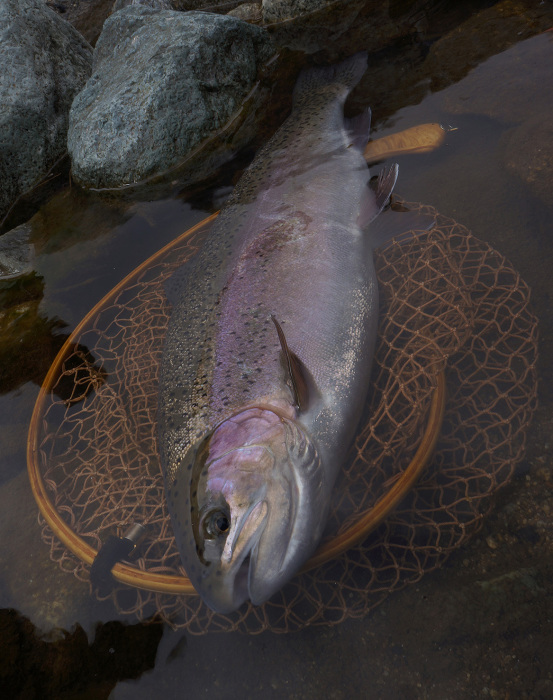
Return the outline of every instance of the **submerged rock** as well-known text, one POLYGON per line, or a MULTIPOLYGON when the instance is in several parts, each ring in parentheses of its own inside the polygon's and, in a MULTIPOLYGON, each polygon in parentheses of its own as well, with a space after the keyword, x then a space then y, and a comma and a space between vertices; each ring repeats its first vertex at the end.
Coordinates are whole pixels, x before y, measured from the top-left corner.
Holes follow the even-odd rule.
POLYGON ((292 19, 326 9, 333 6, 347 4, 338 0, 262 0, 264 21, 268 23, 282 21, 292 19))
MULTIPOLYGON (((553 32, 548 31, 516 44, 481 63, 463 80, 444 91, 441 101, 445 109, 453 114, 469 114, 484 115, 502 124, 513 126, 502 135, 500 142, 500 156, 507 170, 521 179, 537 198, 549 207, 553 207, 553 125, 550 117, 553 106, 553 93, 543 86, 550 85, 553 77, 553 32)), ((500 35, 501 43, 507 44, 529 27, 534 26, 527 16, 509 18, 523 28, 516 33, 508 34, 503 26, 499 25, 505 34, 500 35)), ((487 23, 478 24, 475 19, 470 22, 471 29, 475 25, 481 35, 490 29, 487 23)), ((498 13, 507 6, 505 2, 492 9, 498 13)), ((481 14, 489 18, 492 8, 481 14)), ((541 19, 545 26, 549 21, 541 19)))
POLYGON ((270 33, 277 45, 310 54, 320 52, 319 59, 327 63, 335 62, 357 51, 365 50, 373 54, 389 47, 396 41, 410 35, 415 36, 420 33, 420 19, 426 15, 415 7, 417 2, 384 3, 379 0, 263 0, 262 5, 263 24, 270 33))
POLYGON ((535 196, 548 206, 553 208, 553 125, 551 121, 551 110, 544 110, 526 121, 521 125, 510 130, 503 136, 501 144, 503 149, 502 155, 504 164, 508 171, 518 176, 529 188, 535 196))
POLYGON ((28 224, 23 224, 0 236, 0 280, 10 279, 31 272, 34 255, 34 250, 31 240, 32 227, 28 224))
POLYGON ((444 109, 452 114, 481 114, 506 124, 519 124, 538 112, 550 111, 551 104, 551 90, 545 88, 551 81, 553 50, 553 32, 547 32, 521 41, 522 37, 548 26, 551 20, 517 13, 506 3, 500 3, 469 20, 433 46, 427 60, 427 66, 433 73, 432 84, 435 89, 461 77, 472 67, 470 74, 463 80, 447 90, 442 99, 444 109), (510 9, 512 15, 505 17, 506 7, 510 9))
MULTIPOLYGON (((269 28, 277 44, 285 47, 310 53, 316 52, 328 46, 329 42, 334 42, 353 25, 367 0, 263 0, 262 5, 263 24, 269 28)), ((376 14, 380 20, 380 3, 374 2, 376 14)), ((385 6, 383 12, 388 13, 385 6)))
POLYGON ((106 23, 95 50, 93 74, 71 108, 68 146, 73 166, 73 176, 82 184, 95 188, 116 188, 145 180, 175 168, 194 155, 194 166, 188 168, 189 178, 200 179, 205 169, 230 157, 234 149, 245 144, 251 138, 254 127, 247 122, 244 105, 248 99, 251 111, 262 97, 251 93, 263 66, 273 55, 274 49, 268 36, 262 29, 230 17, 200 12, 156 11, 142 6, 131 6, 113 14, 106 23), (221 148, 206 159, 207 142, 222 133, 232 135, 230 147, 226 135, 221 148), (200 167, 197 155, 201 152, 201 170, 191 171, 200 167))
POLYGON ((49 9, 39 0, 2 0, 0 7, 0 101, 2 107, 0 114, 0 220, 17 198, 45 176, 53 165, 65 153, 68 113, 72 100, 83 86, 91 71, 92 48, 75 29, 49 9))

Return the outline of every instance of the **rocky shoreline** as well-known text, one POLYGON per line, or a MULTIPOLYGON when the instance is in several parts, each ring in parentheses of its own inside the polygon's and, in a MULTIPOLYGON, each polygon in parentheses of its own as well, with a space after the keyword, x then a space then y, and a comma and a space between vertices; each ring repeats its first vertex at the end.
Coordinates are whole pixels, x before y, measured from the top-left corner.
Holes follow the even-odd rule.
MULTIPOLYGON (((240 3, 235 0, 109 0, 5 0, 0 9, 0 59, 6 68, 0 77, 0 97, 4 106, 0 120, 0 226, 16 202, 46 177, 55 164, 69 152, 73 182, 85 188, 115 191, 136 190, 137 186, 156 184, 185 187, 204 180, 256 139, 275 106, 275 85, 287 69, 288 88, 306 60, 332 62, 363 48, 371 55, 371 77, 366 76, 359 90, 370 88, 372 106, 377 102, 382 88, 411 92, 414 101, 427 83, 419 68, 435 64, 436 46, 444 56, 451 56, 450 37, 433 45, 425 61, 423 43, 433 36, 431 11, 423 21, 418 2, 403 3, 399 11, 372 0, 265 0, 261 3, 240 3), (385 53, 409 36, 413 47, 404 49, 406 65, 392 78, 385 53)), ((502 2, 484 12, 504 23, 509 3, 502 2)), ((446 60, 432 71, 439 80, 448 69, 446 60)), ((534 33, 541 19, 530 15, 528 23, 534 33)), ((524 15, 517 15, 516 22, 524 22, 524 15)))
POLYGON ((407 3, 400 16, 393 16, 375 0, 265 0, 258 4, 222 0, 98 0, 5 0, 0 9, 0 60, 6 68, 0 78, 0 98, 5 106, 0 121, 0 225, 17 199, 41 182, 59 159, 69 152, 74 181, 86 188, 118 189, 153 179, 188 184, 201 181, 256 137, 265 112, 273 110, 275 83, 290 50, 302 52, 294 67, 296 75, 307 55, 318 52, 319 60, 330 62, 361 49, 377 52, 401 37, 417 31, 411 15, 416 2, 407 3))

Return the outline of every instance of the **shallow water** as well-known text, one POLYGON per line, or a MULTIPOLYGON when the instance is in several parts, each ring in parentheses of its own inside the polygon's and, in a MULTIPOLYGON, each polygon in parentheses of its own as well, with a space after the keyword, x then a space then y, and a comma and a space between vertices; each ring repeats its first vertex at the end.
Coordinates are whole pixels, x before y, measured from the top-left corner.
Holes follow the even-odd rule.
MULTIPOLYGON (((88 588, 50 563, 47 548, 42 542, 25 470, 26 430, 39 385, 62 342, 92 306, 139 263, 216 208, 232 182, 232 166, 200 193, 154 202, 126 203, 63 188, 43 205, 33 221, 33 240, 37 253, 34 275, 0 287, 0 302, 6 312, 2 320, 0 431, 3 453, 0 481, 0 608, 13 608, 30 622, 1 610, 2 658, 0 669, 15 697, 107 697, 118 679, 112 697, 180 697, 187 691, 194 697, 351 697, 390 698, 553 697, 552 554, 553 525, 551 463, 552 386, 549 357, 553 327, 550 299, 552 189, 538 186, 553 181, 553 134, 549 126, 553 97, 544 86, 551 83, 553 35, 547 34, 516 44, 529 31, 521 9, 520 27, 509 17, 499 17, 510 49, 481 61, 472 24, 462 25, 456 40, 440 44, 456 70, 417 67, 421 87, 386 99, 385 91, 367 78, 353 97, 351 110, 378 98, 373 117, 373 139, 427 121, 451 126, 444 145, 433 153, 399 156, 400 174, 396 191, 407 200, 427 203, 460 222, 509 258, 530 286, 540 326, 540 404, 529 433, 527 455, 511 485, 499 495, 497 505, 480 534, 442 569, 390 598, 367 618, 287 635, 208 634, 200 639, 154 625, 130 625, 115 613, 110 603, 98 603, 89 596, 88 588), (448 72, 453 82, 445 88, 437 77, 448 72), (536 181, 528 174, 535 167, 536 181)), ((403 65, 402 48, 398 48, 397 65, 403 65)), ((547 26, 534 21, 532 33, 547 26)))

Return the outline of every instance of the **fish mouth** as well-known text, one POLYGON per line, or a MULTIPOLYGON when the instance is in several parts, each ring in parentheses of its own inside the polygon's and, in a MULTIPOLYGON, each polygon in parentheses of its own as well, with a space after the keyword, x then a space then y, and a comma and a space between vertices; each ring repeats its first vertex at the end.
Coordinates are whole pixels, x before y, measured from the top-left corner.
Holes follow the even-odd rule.
POLYGON ((254 569, 257 556, 257 547, 266 525, 268 513, 268 504, 264 500, 257 503, 236 519, 227 538, 220 562, 202 593, 207 603, 215 612, 226 614, 234 611, 250 598, 250 583, 252 568, 254 569))
POLYGON ((197 588, 208 607, 222 615, 232 613, 249 600, 254 605, 261 605, 271 598, 296 572, 313 550, 320 537, 320 521, 324 519, 325 501, 324 479, 320 469, 318 452, 299 423, 279 416, 258 427, 259 416, 253 416, 255 423, 253 427, 246 424, 248 419, 221 428, 221 432, 213 437, 211 458, 205 479, 206 504, 203 508, 194 535, 199 549, 192 556, 200 556, 201 569, 197 588), (222 530, 212 526, 210 518, 219 508, 224 514, 222 530), (240 448, 233 445, 236 439, 235 431, 242 442, 240 448))
POLYGON ((249 599, 249 581, 251 558, 251 551, 239 566, 239 567, 235 574, 233 582, 233 601, 238 602, 238 606, 249 599))

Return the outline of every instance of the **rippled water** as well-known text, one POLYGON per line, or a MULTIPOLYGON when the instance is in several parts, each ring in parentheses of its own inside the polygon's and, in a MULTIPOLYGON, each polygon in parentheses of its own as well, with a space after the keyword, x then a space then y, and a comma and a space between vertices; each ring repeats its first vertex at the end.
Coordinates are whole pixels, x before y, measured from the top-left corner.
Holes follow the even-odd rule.
POLYGON ((3 450, 0 478, 0 608, 0 675, 9 679, 9 697, 106 697, 118 679, 112 697, 205 697, 360 697, 381 698, 553 697, 552 558, 553 518, 551 464, 552 399, 549 355, 553 326, 551 295, 553 186, 553 132, 551 128, 553 35, 545 34, 516 43, 545 24, 504 13, 498 23, 512 48, 486 59, 485 34, 468 22, 430 58, 434 61, 407 86, 396 76, 407 71, 404 46, 386 60, 399 66, 394 82, 401 92, 386 94, 384 65, 376 63, 352 99, 352 112, 366 104, 374 105, 373 139, 427 121, 451 126, 444 145, 433 153, 399 156, 398 193, 408 200, 425 202, 460 222, 512 260, 533 291, 533 303, 541 325, 540 406, 529 434, 527 456, 513 484, 502 494, 481 535, 451 559, 447 567, 389 599, 370 616, 327 629, 311 629, 289 636, 208 635, 199 639, 153 625, 125 625, 109 605, 91 600, 87 588, 51 564, 36 521, 36 510, 25 472, 26 431, 40 382, 63 341, 88 310, 136 265, 216 208, 232 182, 232 166, 205 190, 162 201, 133 203, 102 199, 65 186, 44 203, 33 221, 33 239, 37 252, 34 276, 0 285, 2 336, 0 350, 0 439, 3 450), (156 669, 131 682, 152 666, 157 648, 156 669))

